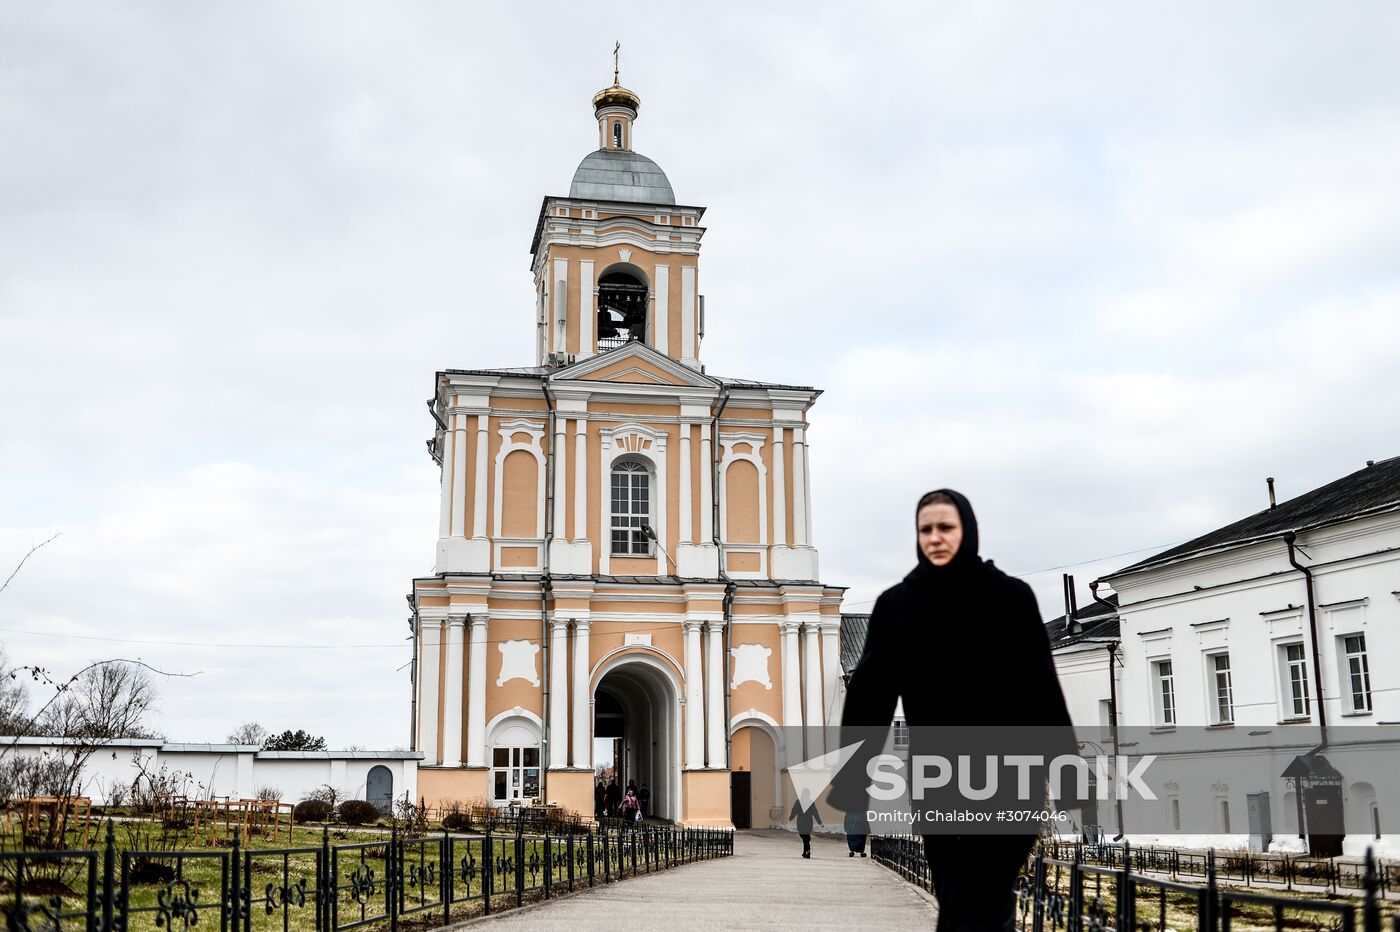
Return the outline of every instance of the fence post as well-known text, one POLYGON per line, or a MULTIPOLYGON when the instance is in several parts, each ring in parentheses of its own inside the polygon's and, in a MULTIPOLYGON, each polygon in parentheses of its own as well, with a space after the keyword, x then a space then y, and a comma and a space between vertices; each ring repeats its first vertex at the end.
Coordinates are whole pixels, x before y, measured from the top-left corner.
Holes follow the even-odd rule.
POLYGON ((1214 849, 1209 849, 1206 856, 1207 876, 1207 884, 1204 893, 1204 902, 1198 920, 1200 932, 1215 932, 1216 924, 1217 880, 1214 861, 1214 849))
POLYGON ((329 826, 324 826, 319 869, 318 892, 318 917, 317 928, 331 930, 335 928, 337 901, 337 894, 333 872, 334 863, 329 843, 329 826))
MULTIPOLYGON (((229 873, 231 898, 230 903, 231 910, 230 925, 232 932, 238 932, 242 901, 240 878, 241 857, 240 842, 241 830, 233 832, 232 861, 231 869, 229 873)), ((283 883, 289 882, 284 874, 283 883)))
POLYGON ((491 911, 491 895, 494 877, 493 854, 493 845, 489 823, 484 834, 482 864, 483 897, 484 915, 489 915, 491 911))
POLYGON ((604 883, 611 882, 610 873, 610 865, 611 847, 608 840, 606 826, 600 826, 601 841, 603 846, 604 883))
POLYGON ((587 858, 587 875, 588 885, 591 889, 594 885, 594 830, 590 829, 587 834, 585 846, 587 858))
POLYGON ((398 858, 398 846, 397 825, 393 824, 391 828, 391 838, 388 850, 386 851, 385 878, 386 910, 390 924, 391 932, 397 932, 398 924, 398 890, 399 884, 397 876, 398 858))
POLYGON ((630 853, 633 877, 637 877, 637 833, 634 827, 629 833, 630 837, 630 853))
POLYGON ((1033 932, 1043 932, 1044 923, 1045 857, 1043 851, 1036 856, 1035 863, 1033 886, 1033 932))
POLYGON ((1133 881, 1131 869, 1131 854, 1129 846, 1125 839, 1123 850, 1122 868, 1118 876, 1119 884, 1116 923, 1116 929, 1131 929, 1135 927, 1135 887, 1133 881))
POLYGON ((553 862, 551 838, 547 830, 544 835, 544 863, 545 875, 544 886, 544 895, 546 900, 551 898, 552 877, 553 869, 553 862))
POLYGON ((1379 886, 1372 847, 1368 846, 1365 858, 1364 901, 1363 910, 1363 932, 1380 932, 1380 915, 1376 897, 1379 886))
POLYGON ((1083 877, 1081 864, 1082 848, 1076 843, 1070 869, 1070 880, 1068 920, 1067 928, 1078 931, 1081 927, 1080 918, 1082 914, 1083 898, 1083 877))
POLYGON ((574 888, 575 870, 574 833, 572 829, 567 837, 566 850, 566 854, 568 861, 567 877, 569 891, 573 892, 574 888))
POLYGON ((515 884, 516 904, 518 908, 523 902, 524 874, 524 851, 523 824, 517 821, 517 829, 514 840, 515 864, 515 884))
POLYGON ((109 818, 107 822, 103 856, 102 909, 102 932, 110 932, 113 928, 114 887, 114 863, 116 858, 114 828, 113 820, 109 818))
POLYGON ((448 830, 444 828, 439 852, 440 882, 441 897, 443 904, 443 925, 450 925, 450 908, 453 889, 454 885, 452 840, 448 830))

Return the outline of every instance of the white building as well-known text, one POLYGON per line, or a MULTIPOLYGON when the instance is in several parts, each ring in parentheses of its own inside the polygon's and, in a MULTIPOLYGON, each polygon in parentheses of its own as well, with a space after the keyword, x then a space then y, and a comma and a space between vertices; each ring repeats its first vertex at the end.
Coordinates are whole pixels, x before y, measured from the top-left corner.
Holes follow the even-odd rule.
MULTIPOLYGON (((1122 666, 1117 698, 1121 727, 1148 726, 1155 733, 1226 734, 1289 749, 1282 764, 1315 749, 1335 763, 1346 758, 1348 746, 1373 733, 1352 726, 1400 725, 1400 493, 1400 458, 1393 457, 1103 577, 1118 595, 1122 666)), ((1215 829, 1210 833, 1157 838, 1135 835, 1130 819, 1127 833, 1132 841, 1241 847, 1247 842, 1276 849, 1299 850, 1297 799, 1280 775, 1267 785, 1245 785, 1219 777, 1203 795, 1162 788, 1165 805, 1188 813, 1199 826, 1207 806, 1215 829)), ((1370 845, 1383 855, 1400 855, 1399 807, 1370 781, 1350 778, 1339 762, 1345 826, 1344 854, 1360 854, 1370 845)), ((1057 662, 1069 696, 1078 665, 1093 663, 1086 649, 1058 651, 1057 662)), ((1227 767, 1222 754, 1199 753, 1201 771, 1227 767)), ((1088 702, 1103 699, 1087 694, 1074 702, 1076 723, 1082 725, 1088 702)), ((1093 674, 1108 686, 1105 672, 1093 674)))

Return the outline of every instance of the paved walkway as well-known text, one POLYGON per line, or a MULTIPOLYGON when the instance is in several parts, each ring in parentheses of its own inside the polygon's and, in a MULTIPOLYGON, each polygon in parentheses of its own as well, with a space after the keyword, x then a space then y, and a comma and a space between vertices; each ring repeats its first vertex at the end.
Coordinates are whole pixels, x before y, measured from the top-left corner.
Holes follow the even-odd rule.
POLYGON ((800 858, 801 842, 794 834, 775 832, 737 833, 734 856, 695 864, 586 891, 532 908, 502 913, 480 922, 488 928, 564 928, 574 932, 662 929, 672 932, 693 929, 831 929, 932 930, 937 913, 933 905, 912 887, 870 859, 848 858, 845 840, 814 837, 812 859, 800 858))

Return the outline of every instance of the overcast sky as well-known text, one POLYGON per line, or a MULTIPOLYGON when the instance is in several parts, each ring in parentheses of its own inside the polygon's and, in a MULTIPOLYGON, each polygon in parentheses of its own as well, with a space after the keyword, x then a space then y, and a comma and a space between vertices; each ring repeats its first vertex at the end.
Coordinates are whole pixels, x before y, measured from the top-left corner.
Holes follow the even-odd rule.
POLYGON ((607 17, 594 5, 8 2, 0 15, 0 577, 35 543, 61 530, 0 595, 0 635, 11 660, 70 672, 93 658, 135 657, 194 678, 163 680, 157 728, 174 740, 220 740, 243 720, 323 734, 333 746, 389 747, 408 743, 407 593, 411 578, 431 572, 437 525, 437 469, 424 450, 435 369, 533 364, 533 300, 528 248, 542 195, 565 194, 575 165, 597 142, 589 98, 611 79, 611 43, 623 42, 623 81, 643 98, 635 147, 663 166, 681 203, 708 206, 700 279, 709 324, 701 356, 712 373, 825 388, 811 418, 814 525, 823 574, 858 612, 913 563, 912 503, 943 484, 967 492, 981 516, 984 554, 1035 584, 1047 618, 1059 613, 1060 566, 1087 580, 1266 506, 1266 475, 1285 499, 1400 451, 1400 8, 1394 5, 1029 3, 650 5, 643 16, 607 17))

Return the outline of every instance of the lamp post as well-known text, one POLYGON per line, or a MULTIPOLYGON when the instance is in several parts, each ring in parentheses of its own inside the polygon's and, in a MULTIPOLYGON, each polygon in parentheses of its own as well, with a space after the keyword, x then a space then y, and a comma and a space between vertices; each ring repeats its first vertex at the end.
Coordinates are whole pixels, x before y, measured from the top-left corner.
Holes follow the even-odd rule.
POLYGON ((646 538, 654 543, 661 552, 667 561, 678 571, 678 566, 660 542, 656 533, 652 527, 648 524, 644 523, 641 527, 641 531, 646 538))

